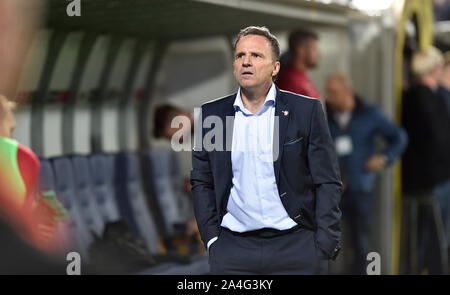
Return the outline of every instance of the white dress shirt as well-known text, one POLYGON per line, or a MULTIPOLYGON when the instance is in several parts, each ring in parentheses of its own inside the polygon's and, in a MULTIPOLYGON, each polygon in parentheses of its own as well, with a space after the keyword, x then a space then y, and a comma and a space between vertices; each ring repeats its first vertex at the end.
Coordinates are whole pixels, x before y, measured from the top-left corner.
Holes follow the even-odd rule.
MULTIPOLYGON (((223 218, 221 226, 236 232, 244 232, 266 228, 282 230, 288 229, 298 225, 288 215, 280 199, 276 182, 273 163, 273 142, 275 110, 276 89, 273 83, 259 112, 254 114, 245 108, 242 101, 240 88, 237 94, 234 104, 236 110, 234 122, 231 157, 233 177, 231 190, 227 206, 227 212, 223 218)), ((213 242, 217 240, 216 236, 207 243, 208 250, 213 242)))

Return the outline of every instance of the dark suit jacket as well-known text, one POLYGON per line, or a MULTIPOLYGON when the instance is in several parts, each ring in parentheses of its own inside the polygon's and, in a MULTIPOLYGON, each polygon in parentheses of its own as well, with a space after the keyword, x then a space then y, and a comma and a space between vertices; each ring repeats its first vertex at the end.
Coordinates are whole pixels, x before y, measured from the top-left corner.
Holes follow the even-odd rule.
MULTIPOLYGON (((289 216, 300 225, 315 231, 318 246, 329 258, 333 258, 338 251, 338 244, 341 234, 339 225, 341 214, 339 206, 342 189, 336 154, 320 102, 316 100, 277 89, 277 93, 275 105, 275 116, 279 116, 279 156, 274 162, 274 166, 276 181, 280 198, 289 216)), ((203 147, 195 146, 192 156, 192 163, 191 180, 194 203, 195 213, 201 237, 205 245, 212 238, 219 235, 222 219, 226 212, 232 181, 231 149, 225 149, 226 144, 231 148, 231 142, 226 142, 226 133, 233 129, 233 125, 226 126, 226 117, 230 116, 234 118, 235 112, 233 105, 236 95, 235 94, 202 105, 202 123, 205 118, 212 115, 220 117, 223 123, 223 150, 206 151, 203 147)), ((215 127, 210 128, 202 128, 202 138, 209 131, 215 127)))
POLYGON ((450 138, 449 134, 450 124, 450 117, 447 111, 445 101, 438 93, 423 85, 414 85, 406 92, 402 102, 402 124, 408 134, 410 140, 403 157, 402 162, 402 189, 406 194, 429 193, 437 185, 450 179, 450 138))

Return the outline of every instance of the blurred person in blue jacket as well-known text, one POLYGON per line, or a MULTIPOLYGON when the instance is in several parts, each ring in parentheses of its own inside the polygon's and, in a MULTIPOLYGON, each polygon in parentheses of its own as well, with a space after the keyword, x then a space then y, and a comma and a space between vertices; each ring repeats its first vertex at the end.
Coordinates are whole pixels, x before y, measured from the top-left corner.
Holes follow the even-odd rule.
POLYGON ((404 130, 392 122, 382 113, 380 109, 365 102, 363 98, 353 92, 351 80, 344 74, 336 73, 327 78, 326 89, 327 113, 330 132, 335 144, 340 163, 341 173, 344 184, 344 192, 341 203, 344 221, 348 223, 350 232, 348 233, 350 245, 354 251, 350 273, 355 274, 365 274, 366 264, 366 256, 369 250, 373 191, 376 173, 394 162, 403 152, 407 144, 407 136, 404 130), (376 148, 376 140, 378 136, 382 137, 387 144, 385 149, 380 153, 376 148))

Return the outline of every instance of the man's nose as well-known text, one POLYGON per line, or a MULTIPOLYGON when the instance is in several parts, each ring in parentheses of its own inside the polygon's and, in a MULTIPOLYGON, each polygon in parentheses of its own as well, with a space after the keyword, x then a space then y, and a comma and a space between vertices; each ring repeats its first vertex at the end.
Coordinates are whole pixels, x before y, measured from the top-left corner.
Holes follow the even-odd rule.
POLYGON ((246 57, 245 55, 242 61, 242 65, 245 66, 251 66, 251 61, 250 56, 246 55, 246 57))

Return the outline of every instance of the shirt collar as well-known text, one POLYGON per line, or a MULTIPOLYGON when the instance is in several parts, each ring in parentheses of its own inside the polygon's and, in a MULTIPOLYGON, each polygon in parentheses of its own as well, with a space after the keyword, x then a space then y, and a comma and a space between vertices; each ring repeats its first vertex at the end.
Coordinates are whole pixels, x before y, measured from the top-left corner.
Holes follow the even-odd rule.
MULTIPOLYGON (((274 83, 273 82, 270 89, 263 104, 263 106, 275 105, 276 93, 276 88, 274 83)), ((241 94, 241 87, 239 87, 233 106, 237 112, 237 110, 245 111, 249 112, 245 107, 243 104, 241 94)), ((262 107, 260 111, 263 109, 262 107)))

